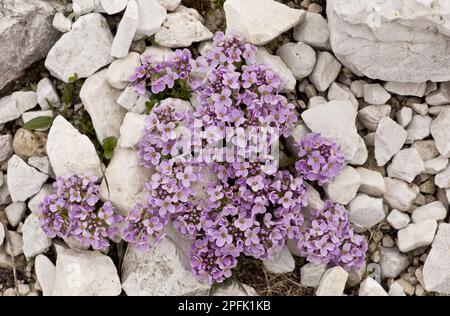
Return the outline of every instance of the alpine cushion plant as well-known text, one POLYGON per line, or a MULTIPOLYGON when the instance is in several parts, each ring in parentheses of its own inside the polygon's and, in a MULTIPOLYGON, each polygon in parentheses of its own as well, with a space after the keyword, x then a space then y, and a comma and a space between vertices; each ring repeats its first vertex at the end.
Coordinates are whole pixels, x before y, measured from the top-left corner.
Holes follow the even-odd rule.
POLYGON ((278 131, 284 136, 289 136, 297 120, 295 107, 280 93, 282 80, 265 65, 258 65, 255 59, 256 47, 241 40, 236 36, 226 36, 220 32, 215 35, 211 49, 194 60, 188 50, 178 51, 168 60, 157 64, 151 56, 142 56, 142 64, 130 80, 141 95, 148 86, 157 100, 177 83, 185 87, 191 87, 198 104, 194 113, 180 111, 175 101, 165 102, 154 108, 149 117, 138 149, 142 165, 154 172, 146 187, 149 194, 145 202, 140 202, 129 213, 123 233, 124 239, 144 251, 164 238, 164 227, 170 223, 183 235, 192 240, 190 257, 193 273, 201 280, 208 283, 221 282, 231 276, 240 256, 248 256, 266 261, 284 247, 288 239, 296 240, 301 253, 311 262, 343 266, 346 270, 362 267, 367 246, 362 236, 354 234, 343 206, 327 201, 323 210, 307 210, 308 194, 305 181, 314 181, 320 186, 332 180, 344 167, 344 155, 340 146, 318 134, 311 134, 299 142, 299 160, 296 164, 297 175, 287 170, 280 170, 271 155, 264 155, 257 161, 243 159, 259 155, 261 147, 252 145, 253 137, 258 133, 250 133, 250 139, 242 138, 238 134, 227 135, 227 129, 254 129, 270 135, 278 131), (192 148, 201 148, 191 159, 178 159, 175 147, 182 137, 178 130, 181 126, 187 126, 191 133, 192 148), (239 158, 230 163, 225 158, 225 152, 214 150, 216 144, 229 141, 238 148, 234 153, 239 158), (206 181, 202 175, 205 171, 213 175, 205 185, 205 192, 199 191, 195 183, 206 181), (202 128, 201 132, 196 131, 199 124, 202 128))
POLYGON ((95 177, 83 177, 76 175, 66 178, 58 177, 53 185, 56 192, 55 194, 45 196, 39 207, 39 214, 41 225, 45 233, 51 238, 59 237, 62 238, 68 238, 73 237, 86 247, 91 247, 96 250, 105 250, 110 244, 109 240, 117 237, 120 232, 118 225, 124 219, 119 215, 115 215, 115 210, 110 202, 101 203, 99 196, 99 186, 95 177))

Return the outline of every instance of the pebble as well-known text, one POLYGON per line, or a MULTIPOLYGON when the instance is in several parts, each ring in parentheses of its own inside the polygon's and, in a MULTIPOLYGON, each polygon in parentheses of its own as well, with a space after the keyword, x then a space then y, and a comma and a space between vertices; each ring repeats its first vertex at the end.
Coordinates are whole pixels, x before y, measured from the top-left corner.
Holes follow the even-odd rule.
POLYGON ((347 100, 351 102, 355 108, 355 110, 358 110, 359 105, 357 100, 354 96, 350 89, 347 86, 334 82, 330 85, 327 96, 329 101, 336 100, 347 100))
POLYGON ((399 125, 389 117, 385 117, 380 120, 375 136, 375 156, 378 166, 383 166, 402 148, 405 143, 407 136, 407 132, 399 125))
POLYGON ((6 243, 5 250, 8 255, 16 257, 17 256, 21 255, 23 252, 23 242, 22 235, 19 233, 15 231, 10 231, 9 229, 8 233, 10 241, 10 243, 6 243))
POLYGON ((371 196, 377 197, 381 197, 386 191, 386 186, 385 181, 383 177, 379 172, 368 169, 361 167, 356 169, 360 176, 360 185, 358 191, 359 192, 367 194, 371 196))
POLYGON ((427 88, 427 83, 423 82, 424 83, 416 83, 410 82, 412 83, 400 82, 387 82, 382 86, 389 92, 397 95, 404 96, 410 96, 423 97, 427 88))
POLYGON ((439 88, 438 90, 428 95, 425 99, 427 104, 431 106, 435 106, 446 105, 450 103, 450 83, 446 82, 442 82, 444 83, 440 83, 439 88))
POLYGON ((111 57, 122 58, 127 56, 137 28, 139 23, 139 12, 137 2, 134 0, 129 0, 124 14, 118 26, 117 31, 112 43, 111 52, 111 57))
POLYGON ((408 257, 400 252, 397 248, 391 248, 379 247, 380 251, 380 264, 382 276, 385 278, 395 278, 399 276, 403 271, 407 269, 410 264, 408 257))
POLYGON ((436 221, 432 219, 410 224, 408 226, 398 231, 398 247, 401 252, 405 253, 416 249, 421 247, 428 246, 432 243, 438 226, 436 221))
POLYGON ((421 141, 417 141, 412 144, 411 147, 416 149, 419 153, 419 154, 423 161, 426 161, 435 158, 439 156, 439 152, 437 149, 433 140, 425 140, 421 141))
POLYGON ((57 12, 54 17, 53 20, 52 24, 54 28, 63 33, 69 32, 71 30, 72 26, 72 21, 68 18, 62 13, 61 12, 57 12))
POLYGON ((0 221, 0 247, 2 246, 5 238, 5 230, 3 225, 0 221))
POLYGON ((388 291, 389 296, 406 296, 406 295, 404 291, 402 286, 396 280, 391 286, 389 292, 388 291))
POLYGON ((388 203, 391 208, 404 212, 408 211, 411 208, 414 201, 417 197, 419 190, 416 185, 408 185, 407 183, 397 179, 385 178, 386 188, 386 192, 383 196, 384 200, 388 203))
POLYGON ((425 161, 424 164, 425 169, 423 174, 427 174, 434 175, 441 172, 442 171, 447 167, 449 163, 449 159, 441 156, 439 156, 439 157, 425 161))
POLYGON ((55 279, 55 265, 44 255, 40 254, 35 257, 35 271, 37 279, 42 290, 43 296, 51 296, 53 292, 54 285, 55 279))
POLYGON ((440 221, 445 219, 447 215, 447 209, 442 202, 438 201, 433 202, 415 209, 412 213, 411 218, 414 223, 418 223, 422 221, 429 220, 431 219, 436 221, 440 221))
POLYGON ((157 0, 136 0, 138 8, 138 13, 139 15, 138 19, 138 23, 136 31, 136 35, 150 36, 156 33, 160 28, 164 21, 167 17, 167 11, 165 7, 157 0))
POLYGON ((364 92, 364 101, 370 104, 379 105, 387 104, 386 103, 391 97, 391 95, 379 84, 367 84, 363 86, 364 92))
POLYGON ((112 15, 120 12, 124 10, 125 9, 128 2, 128 0, 100 0, 100 3, 102 7, 108 15, 112 15))
POLYGON ((335 57, 328 52, 322 51, 317 54, 317 61, 313 71, 308 78, 318 91, 323 92, 327 90, 331 84, 331 83, 335 81, 339 74, 341 70, 342 66, 335 58, 335 57))
POLYGON ((111 63, 109 67, 106 75, 106 79, 109 84, 114 88, 119 89, 124 89, 129 83, 129 79, 135 72, 135 68, 141 65, 141 61, 140 54, 134 52, 130 52, 127 56, 123 58, 117 59, 111 63))
POLYGON ((388 296, 388 294, 383 288, 380 284, 373 279, 369 277, 362 282, 361 282, 358 294, 360 296, 388 296))
POLYGON ((410 148, 399 151, 394 157, 390 165, 388 166, 387 171, 389 177, 393 178, 397 178, 406 182, 411 183, 414 179, 414 178, 420 174, 425 170, 424 163, 416 149, 410 148))
POLYGON ((74 13, 78 16, 79 16, 92 12, 94 9, 94 0, 72 0, 72 8, 74 13))
POLYGON ((349 213, 349 218, 350 222, 354 224, 359 228, 363 230, 369 229, 382 221, 386 216, 383 203, 383 199, 379 198, 374 198, 364 194, 358 194, 355 199, 351 201, 348 207, 349 213))
POLYGON ((120 137, 118 141, 118 145, 123 148, 129 148, 131 149, 136 147, 141 140, 142 132, 146 125, 145 118, 146 120, 146 116, 131 112, 130 112, 125 115, 124 120, 120 129, 120 137))
POLYGON ((436 147, 441 155, 447 158, 450 158, 450 111, 449 109, 441 111, 438 117, 434 119, 431 125, 431 134, 435 142, 436 147))
POLYGON ((306 12, 305 16, 303 21, 294 28, 294 38, 296 41, 305 43, 317 49, 329 49, 329 40, 330 34, 328 30, 328 25, 327 21, 321 14, 309 12, 306 12))
POLYGON ((318 287, 321 279, 323 275, 327 269, 327 265, 325 264, 321 264, 307 263, 301 267, 300 272, 301 279, 300 282, 303 286, 312 287, 318 287))
POLYGON ((3 135, 0 135, 0 163, 5 161, 14 153, 12 144, 13 142, 13 138, 11 134, 7 134, 3 135))
POLYGON ((442 171, 435 176, 435 183, 439 188, 448 189, 450 188, 450 165, 449 165, 442 171))
POLYGON ((325 191, 330 199, 335 202, 345 205, 354 199, 356 195, 361 182, 361 178, 358 172, 353 168, 348 166, 343 169, 339 175, 334 178, 331 182, 327 183, 324 187, 325 191))
POLYGON ((430 134, 430 130, 432 121, 431 117, 428 116, 414 115, 411 121, 406 130, 408 134, 406 143, 412 143, 417 140, 421 140, 427 138, 430 134))
POLYGON ((18 203, 13 203, 9 205, 5 208, 5 213, 9 223, 12 227, 16 227, 21 221, 25 215, 27 208, 25 203, 23 202, 16 202, 18 203))
POLYGON ((23 249, 24 255, 28 258, 32 258, 39 254, 46 252, 50 247, 52 243, 51 239, 47 237, 46 233, 42 230, 38 216, 34 214, 30 214, 25 221, 22 228, 23 240, 23 249))
POLYGON ((182 0, 158 0, 161 4, 164 7, 168 10, 170 11, 174 11, 180 5, 181 1, 182 0))
POLYGON ((359 122, 371 132, 375 132, 377 130, 379 122, 384 118, 389 116, 391 112, 391 106, 387 105, 369 105, 362 109, 358 113, 358 118, 359 122))
POLYGON ((301 80, 309 76, 312 72, 316 63, 316 53, 313 48, 306 44, 301 42, 296 43, 288 43, 283 45, 279 47, 276 53, 278 55, 291 71, 294 76, 296 80, 301 80))
POLYGON ((399 125, 403 127, 406 127, 411 121, 413 112, 411 108, 407 107, 402 107, 396 114, 396 118, 399 125))
POLYGON ((348 274, 345 270, 338 266, 327 270, 322 277, 316 292, 316 296, 342 296, 344 293, 344 289, 348 278, 348 274))

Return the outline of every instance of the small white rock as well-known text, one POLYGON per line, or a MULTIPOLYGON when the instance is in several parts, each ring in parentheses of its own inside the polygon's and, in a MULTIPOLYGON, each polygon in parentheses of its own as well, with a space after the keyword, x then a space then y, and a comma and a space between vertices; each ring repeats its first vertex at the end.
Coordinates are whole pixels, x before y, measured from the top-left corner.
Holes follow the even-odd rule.
POLYGON ((410 222, 410 219, 408 215, 409 214, 403 213, 395 209, 393 209, 389 214, 387 218, 388 223, 395 229, 399 230, 406 227, 410 222))
POLYGON ((72 21, 68 18, 62 13, 61 12, 57 12, 54 17, 52 24, 54 28, 63 33, 69 32, 71 30, 72 26, 72 21))
POLYGON ((441 82, 438 90, 430 94, 426 97, 426 103, 432 106, 435 106, 446 105, 450 103, 450 84, 447 82, 441 82))
POLYGON ((402 286, 396 281, 391 286, 389 292, 388 291, 389 296, 406 296, 406 295, 402 286))
POLYGON ((384 166, 402 147, 405 143, 407 136, 407 132, 399 125, 389 117, 385 117, 379 121, 375 136, 375 156, 378 166, 384 166))
POLYGON ((414 148, 409 148, 400 151, 393 157, 392 163, 388 166, 387 171, 389 177, 396 178, 411 183, 417 175, 421 174, 425 170, 424 163, 420 157, 418 151, 414 148))
POLYGON ((139 14, 137 2, 134 0, 128 0, 127 7, 121 21, 118 26, 117 31, 112 44, 111 52, 111 56, 118 58, 126 57, 128 53, 139 23, 139 14))
POLYGON ((379 105, 387 104, 386 103, 391 97, 391 95, 379 84, 368 84, 364 85, 364 101, 370 104, 379 105))
POLYGON ((329 33, 327 20, 320 14, 316 13, 306 12, 304 20, 298 25, 294 29, 294 39, 299 42, 303 42, 314 47, 318 49, 329 49, 329 42, 330 33, 329 33))
POLYGON ((342 296, 344 291, 345 286, 348 278, 348 273, 342 268, 338 266, 327 270, 324 274, 321 280, 316 292, 316 296, 342 296))
POLYGON ((387 278, 395 278, 399 276, 403 271, 407 269, 410 264, 408 257, 400 252, 396 247, 390 248, 383 247, 379 246, 380 254, 380 262, 379 262, 381 269, 382 277, 387 278))
POLYGON ((397 179, 385 178, 386 188, 386 192, 383 196, 384 200, 388 203, 390 207, 404 212, 408 211, 411 207, 419 192, 417 186, 412 185, 408 185, 407 183, 397 179))
POLYGON ((123 148, 134 148, 138 144, 141 139, 143 131, 146 125, 146 116, 135 113, 130 112, 126 114, 120 130, 120 137, 118 143, 119 146, 123 148))
POLYGON ((291 71, 297 80, 301 80, 309 76, 313 70, 316 63, 316 52, 309 45, 299 42, 297 43, 288 43, 283 45, 278 48, 277 53, 288 67, 291 71))
POLYGON ((438 226, 436 220, 426 220, 418 223, 414 223, 410 224, 406 227, 398 231, 398 247, 401 252, 405 253, 421 247, 428 246, 432 243, 438 226))
POLYGON ((112 15, 120 12, 124 10, 126 7, 128 0, 100 0, 100 2, 103 8, 108 15, 112 15))
POLYGON ((378 197, 382 196, 386 191, 386 186, 385 181, 383 177, 379 172, 360 167, 356 169, 360 176, 360 180, 361 184, 358 190, 359 192, 367 194, 371 196, 378 197))
POLYGON ((136 0, 137 2, 139 14, 139 22, 136 31, 136 35, 150 36, 156 33, 161 27, 164 21, 167 17, 167 11, 165 7, 157 0, 136 0))
POLYGON ((330 85, 327 96, 329 101, 336 100, 347 100, 351 102, 354 106, 356 111, 357 109, 358 111, 359 104, 357 100, 349 88, 345 85, 334 82, 330 85))
POLYGON ((54 177, 54 173, 51 167, 51 166, 48 156, 43 156, 45 157, 30 157, 28 160, 28 164, 33 167, 44 173, 50 175, 48 176, 54 177))
POLYGON ((426 94, 425 93, 427 87, 427 83, 415 83, 395 82, 386 82, 384 85, 384 89, 385 89, 389 92, 402 96, 411 96, 422 97, 426 94))
POLYGON ((358 294, 360 296, 388 296, 388 294, 383 288, 380 284, 373 279, 369 277, 368 276, 360 285, 360 286, 358 294))
POLYGON ((323 92, 327 90, 331 84, 337 77, 341 71, 342 65, 336 60, 334 56, 328 52, 322 51, 317 54, 317 62, 315 66, 313 71, 309 77, 309 79, 319 92, 323 92))
POLYGON ((411 122, 410 123, 407 128, 407 132, 408 134, 407 139, 407 143, 411 143, 417 140, 421 140, 429 136, 430 134, 430 130, 432 122, 432 118, 428 116, 414 115, 411 122))
POLYGON ((135 72, 135 68, 141 65, 141 59, 139 54, 134 52, 130 52, 126 57, 118 59, 111 63, 109 67, 107 72, 106 79, 110 85, 114 88, 119 89, 124 89, 129 83, 129 79, 135 72))
POLYGON ((327 265, 325 264, 318 264, 308 263, 301 267, 300 271, 301 279, 300 283, 304 286, 311 287, 318 287, 320 283, 320 281, 323 275, 327 269, 327 265))
POLYGON ((427 220, 432 219, 436 221, 440 221, 445 219, 447 215, 447 210, 443 203, 439 201, 435 201, 435 202, 430 203, 420 207, 414 210, 411 217, 413 222, 416 223, 427 220))
POLYGON ((447 158, 450 158, 450 109, 446 109, 448 110, 441 111, 438 117, 432 122, 431 127, 431 134, 435 142, 436 147, 441 155, 447 158))
POLYGON ((40 254, 35 257, 35 270, 36 276, 43 293, 43 296, 51 296, 53 292, 55 279, 55 265, 44 255, 40 254))
POLYGON ((117 104, 118 104, 125 109, 129 111, 130 111, 135 107, 140 96, 135 90, 133 86, 132 85, 128 85, 120 94, 118 98, 117 99, 117 104))
POLYGON ((448 166, 449 160, 450 159, 440 156, 439 157, 425 161, 424 164, 425 169, 424 173, 427 174, 434 175, 442 171, 448 166))
POLYGON ((29 166, 19 157, 15 154, 8 162, 8 172, 7 176, 8 186, 11 196, 13 202, 21 202, 25 201, 30 197, 39 192, 39 191, 48 178, 48 175, 44 174, 29 166))
POLYGON ((94 9, 94 0, 72 0, 72 8, 74 13, 78 16, 79 16, 92 12, 94 9))
POLYGON ((390 116, 391 110, 391 106, 387 105, 370 105, 365 107, 358 112, 358 118, 359 122, 371 132, 375 132, 377 130, 379 122, 384 118, 390 116))
POLYGON ((348 207, 349 213, 349 218, 350 222, 354 224, 359 228, 364 230, 369 229, 377 224, 383 220, 386 216, 383 203, 383 199, 379 198, 373 198, 368 196, 364 194, 358 194, 350 203, 348 207))
POLYGON ((3 244, 3 243, 5 236, 5 230, 3 225, 0 221, 0 248, 3 244))
POLYGON ((16 202, 18 203, 13 203, 11 204, 7 207, 5 209, 6 216, 10 225, 13 227, 15 227, 20 223, 24 216, 26 212, 27 208, 26 204, 23 202, 16 202))
POLYGON ((435 158, 439 156, 439 152, 437 149, 433 140, 425 140, 421 141, 417 141, 412 144, 411 147, 416 149, 419 153, 419 154, 423 161, 426 161, 435 158))
POLYGON ((440 188, 446 189, 450 189, 450 165, 449 165, 442 171, 435 176, 435 184, 440 188))
POLYGON ((38 216, 34 214, 30 214, 25 221, 22 228, 23 238, 23 252, 27 258, 32 258, 39 254, 44 253, 52 244, 51 239, 47 237, 46 233, 42 230, 38 216))
POLYGON ((361 182, 360 174, 353 168, 349 166, 346 166, 339 175, 335 177, 332 181, 326 184, 324 188, 329 198, 333 201, 345 205, 355 198, 356 195, 361 182))
POLYGON ((182 0, 158 0, 162 6, 166 8, 166 9, 170 11, 174 11, 180 5, 181 1, 182 0))
POLYGON ((62 105, 60 98, 57 92, 55 87, 52 82, 49 78, 43 78, 38 82, 36 91, 37 95, 37 100, 42 110, 49 110, 51 105, 56 108, 60 108, 62 105))
POLYGON ((405 127, 411 122, 412 118, 412 109, 408 107, 403 107, 397 112, 396 117, 397 121, 400 126, 405 127))
POLYGON ((38 213, 39 205, 43 200, 46 195, 51 195, 56 193, 54 189, 52 184, 45 184, 39 192, 39 193, 34 196, 28 203, 28 207, 32 213, 36 214, 38 213))

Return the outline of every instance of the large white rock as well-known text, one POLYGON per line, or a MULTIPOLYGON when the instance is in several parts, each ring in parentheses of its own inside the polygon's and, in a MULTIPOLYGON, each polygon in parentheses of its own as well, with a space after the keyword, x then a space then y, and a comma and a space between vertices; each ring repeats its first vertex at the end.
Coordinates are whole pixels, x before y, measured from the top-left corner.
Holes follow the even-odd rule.
POLYGON ((138 6, 136 0, 129 0, 124 14, 118 26, 117 31, 112 44, 111 51, 111 56, 118 58, 126 57, 128 53, 139 23, 139 15, 138 6))
POLYGON ((367 195, 378 197, 383 195, 386 191, 386 186, 385 181, 383 177, 379 172, 371 170, 361 167, 356 169, 360 176, 360 185, 358 191, 364 193, 369 194, 367 195))
POLYGON ((322 51, 317 54, 317 61, 312 73, 310 74, 309 79, 316 89, 322 92, 326 91, 334 80, 337 78, 341 70, 342 66, 336 59, 333 55, 326 51, 322 51))
POLYGON ((355 121, 357 113, 355 109, 350 101, 336 100, 323 104, 317 105, 303 112, 301 116, 305 124, 311 131, 320 133, 325 137, 329 137, 333 139, 342 146, 346 160, 351 160, 357 151, 360 138, 355 127, 355 121))
POLYGON ((43 293, 43 296, 51 296, 53 292, 55 279, 55 265, 44 255, 41 254, 35 257, 35 270, 36 276, 43 293))
POLYGON ((15 155, 8 161, 8 171, 7 178, 9 191, 13 202, 21 202, 25 201, 30 197, 39 192, 39 191, 48 178, 48 175, 40 172, 26 164, 19 156, 15 155))
POLYGON ((446 218, 447 214, 447 209, 441 201, 437 201, 430 203, 420 207, 414 210, 411 217, 412 217, 412 221, 416 223, 426 220, 432 219, 438 221, 444 220, 446 218))
POLYGON ((124 89, 129 83, 129 79, 135 72, 135 68, 141 65, 141 61, 139 53, 134 52, 130 52, 126 57, 116 60, 109 65, 107 74, 106 79, 110 85, 114 88, 119 89, 124 89))
POLYGON ((388 296, 388 294, 383 288, 380 284, 370 277, 368 277, 362 282, 361 282, 358 294, 360 296, 388 296))
POLYGON ((113 41, 113 37, 106 20, 101 14, 95 13, 91 13, 81 17, 74 23, 71 31, 63 35, 53 47, 48 54, 45 63, 45 65, 52 75, 65 82, 68 82, 69 78, 76 73, 79 78, 86 78, 90 76, 99 69, 111 63, 113 59, 110 53, 113 41))
POLYGON ((423 275, 424 287, 427 291, 440 293, 446 295, 450 295, 450 224, 443 224, 445 223, 439 225, 439 229, 432 245, 432 249, 428 255, 423 270, 423 275))
POLYGON ((329 36, 330 36, 328 28, 327 20, 320 14, 312 12, 306 12, 305 16, 301 23, 295 27, 294 32, 294 38, 296 41, 305 43, 314 47, 318 49, 329 49, 329 36))
POLYGON ((52 244, 51 239, 47 237, 46 233, 42 230, 38 216, 34 214, 30 214, 25 221, 22 228, 23 240, 23 249, 24 255, 28 258, 32 258, 39 254, 44 253, 52 244))
POLYGON ((431 127, 431 134, 434 139, 437 148, 441 155, 447 158, 450 158, 450 108, 441 112, 437 118, 432 122, 431 127))
POLYGON ((279 56, 273 55, 264 47, 258 47, 256 54, 256 59, 259 64, 264 64, 268 66, 270 70, 271 70, 281 78, 282 82, 282 90, 285 92, 291 92, 295 89, 296 85, 296 79, 291 71, 282 60, 279 56))
POLYGON ((65 177, 75 175, 86 175, 102 178, 101 163, 94 146, 88 137, 79 133, 62 115, 55 118, 50 130, 46 146, 47 153, 53 169, 56 176, 61 176, 65 177))
POLYGON ((438 226, 436 220, 432 219, 410 224, 408 226, 398 231, 398 239, 397 244, 400 251, 405 253, 413 250, 418 248, 430 245, 433 241, 438 226))
POLYGON ((100 196, 104 201, 109 200, 117 207, 117 211, 121 214, 126 215, 129 211, 136 203, 145 187, 145 183, 150 179, 150 172, 140 164, 139 158, 135 150, 118 147, 116 147, 113 157, 105 172, 105 176, 108 182, 104 180, 101 185, 100 196))
POLYGON ((60 34, 52 25, 52 20, 56 11, 65 9, 60 4, 53 0, 31 0, 25 1, 1 0, 0 21, 0 91, 8 83, 23 75, 25 70, 35 62, 44 59, 50 49, 60 36, 60 34))
POLYGON ((414 148, 410 148, 399 151, 393 158, 392 163, 388 166, 387 171, 389 177, 397 178, 406 182, 411 183, 417 175, 421 174, 425 170, 424 163, 420 157, 418 151, 414 148))
POLYGON ((359 173, 352 167, 346 166, 339 175, 335 177, 332 181, 326 184, 324 188, 328 196, 332 201, 345 205, 355 198, 359 187, 361 179, 359 173))
POLYGON ((405 143, 407 136, 407 132, 399 125, 389 117, 385 117, 380 120, 375 136, 375 156, 378 166, 384 166, 402 147, 405 143))
POLYGON ((362 74, 373 79, 380 79, 386 81, 409 82, 421 83, 429 80, 441 82, 450 80, 450 48, 449 44, 450 26, 450 7, 446 1, 433 1, 413 0, 409 1, 387 0, 368 0, 364 1, 354 0, 329 0, 327 4, 327 15, 331 34, 330 39, 331 45, 336 56, 344 65, 358 75, 362 74))
POLYGON ((157 0, 136 0, 138 7, 139 18, 139 22, 136 31, 137 35, 151 36, 159 30, 164 21, 167 17, 167 11, 165 7, 157 0))
POLYGON ((121 292, 121 285, 117 270, 111 258, 97 251, 75 250, 70 249, 59 253, 58 252, 56 264, 54 289, 52 295, 55 296, 118 296, 121 292))
POLYGON ((265 260, 263 262, 264 267, 270 272, 275 274, 279 274, 288 273, 294 271, 295 267, 295 261, 287 246, 285 246, 282 250, 275 253, 271 259, 265 260))
POLYGON ((160 46, 173 48, 180 47, 189 47, 192 43, 204 41, 212 38, 213 34, 209 29, 205 27, 199 19, 199 13, 194 9, 179 9, 175 12, 168 14, 168 15, 161 28, 155 33, 155 40, 160 46))
POLYGON ((126 112, 126 110, 117 103, 116 100, 120 94, 120 90, 115 89, 110 86, 106 80, 108 71, 105 69, 89 77, 84 83, 80 92, 80 97, 86 110, 90 116, 99 141, 102 142, 105 138, 113 136, 117 138, 119 137, 119 130, 126 112))
POLYGON ((295 26, 301 22, 304 18, 305 12, 302 10, 292 9, 287 6, 273 0, 227 0, 224 5, 224 9, 226 15, 227 33, 236 33, 243 37, 248 42, 258 45, 264 45, 295 26))
POLYGON ((316 52, 309 45, 299 42, 297 43, 288 43, 283 45, 278 48, 277 53, 281 58, 291 71, 297 80, 301 80, 309 76, 313 70, 316 62, 316 52))
POLYGON ((189 261, 182 246, 169 237, 166 237, 155 247, 146 252, 140 252, 134 249, 134 247, 129 247, 125 256, 122 267, 122 286, 127 295, 134 296, 146 296, 150 295, 157 296, 167 296, 205 294, 209 288, 208 286, 199 282, 192 273, 189 261))
POLYGON ((348 277, 348 273, 342 268, 338 266, 327 270, 322 277, 322 278, 316 292, 316 296, 342 296, 348 277))
POLYGON ((404 212, 408 211, 411 207, 419 192, 419 189, 402 181, 397 179, 385 178, 386 191, 383 197, 390 207, 404 212))
POLYGON ((351 201, 348 207, 349 213, 349 218, 350 222, 354 224, 359 228, 364 230, 369 229, 377 224, 383 220, 386 216, 384 209, 383 200, 380 198, 373 198, 368 196, 364 194, 358 194, 355 199, 351 201))

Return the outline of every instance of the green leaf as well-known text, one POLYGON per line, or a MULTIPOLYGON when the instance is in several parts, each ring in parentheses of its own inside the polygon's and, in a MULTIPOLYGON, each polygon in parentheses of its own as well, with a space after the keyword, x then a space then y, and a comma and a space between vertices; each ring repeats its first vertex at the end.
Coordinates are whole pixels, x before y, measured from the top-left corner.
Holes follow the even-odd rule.
POLYGON ((73 96, 74 83, 77 79, 78 81, 78 76, 75 72, 75 74, 69 78, 68 82, 65 86, 65 88, 63 94, 63 102, 66 108, 67 107, 70 105, 70 104, 72 100, 73 96))
POLYGON ((53 119, 54 118, 47 116, 40 116, 42 117, 37 117, 29 121, 23 126, 25 129, 33 131, 34 130, 41 129, 45 129, 52 125, 53 119))
POLYGON ((103 149, 104 155, 103 155, 105 159, 110 160, 112 159, 115 147, 117 146, 117 138, 112 136, 113 137, 108 137, 103 140, 103 146, 102 144, 103 149))

